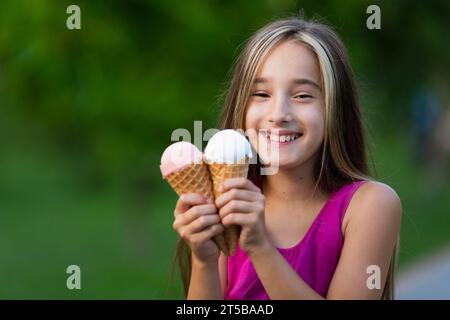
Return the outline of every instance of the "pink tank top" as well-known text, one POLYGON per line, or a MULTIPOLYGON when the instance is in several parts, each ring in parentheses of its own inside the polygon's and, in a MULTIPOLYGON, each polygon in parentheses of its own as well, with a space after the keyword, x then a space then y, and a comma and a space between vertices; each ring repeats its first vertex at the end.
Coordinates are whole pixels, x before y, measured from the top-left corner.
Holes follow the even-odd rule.
MULTIPOLYGON (((343 244, 342 227, 343 218, 353 194, 365 181, 357 181, 347 184, 331 194, 311 225, 304 237, 299 243, 290 248, 277 248, 280 253, 303 280, 320 295, 325 298, 340 256, 343 244)), ((266 300, 270 299, 260 281, 249 257, 242 251, 238 245, 234 256, 228 257, 228 284, 224 299, 231 300, 266 300)))

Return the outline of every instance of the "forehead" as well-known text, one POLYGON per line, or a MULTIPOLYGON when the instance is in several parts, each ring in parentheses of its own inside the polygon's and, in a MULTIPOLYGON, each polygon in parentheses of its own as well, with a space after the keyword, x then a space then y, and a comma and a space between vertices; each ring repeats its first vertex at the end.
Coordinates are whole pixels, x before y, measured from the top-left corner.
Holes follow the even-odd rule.
POLYGON ((298 78, 304 78, 312 80, 320 85, 320 70, 316 56, 306 45, 294 40, 288 40, 282 42, 271 49, 263 61, 257 73, 257 77, 266 78, 271 78, 275 80, 286 80, 298 78))

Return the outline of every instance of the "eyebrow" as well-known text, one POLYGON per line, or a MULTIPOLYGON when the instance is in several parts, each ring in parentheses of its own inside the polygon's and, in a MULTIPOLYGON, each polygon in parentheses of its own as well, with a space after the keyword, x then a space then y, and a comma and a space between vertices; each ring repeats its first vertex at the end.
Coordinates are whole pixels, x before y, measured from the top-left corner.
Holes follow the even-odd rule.
MULTIPOLYGON (((300 84, 298 85, 306 84, 310 85, 317 88, 317 89, 321 91, 321 87, 315 82, 309 79, 303 78, 297 78, 293 80, 294 84, 300 84)), ((270 81, 266 78, 255 78, 254 82, 253 82, 254 84, 265 83, 269 82, 270 81)))

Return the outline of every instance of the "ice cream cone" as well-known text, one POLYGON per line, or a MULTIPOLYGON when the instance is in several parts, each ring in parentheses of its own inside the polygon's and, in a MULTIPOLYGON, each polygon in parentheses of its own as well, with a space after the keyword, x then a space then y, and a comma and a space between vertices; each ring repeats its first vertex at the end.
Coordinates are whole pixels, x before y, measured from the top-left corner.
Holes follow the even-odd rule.
MULTIPOLYGON (((219 197, 222 193, 218 191, 218 187, 227 179, 239 177, 247 177, 249 164, 246 158, 246 162, 234 164, 218 163, 208 163, 208 167, 211 174, 213 185, 214 194, 215 198, 219 197)), ((225 229, 225 237, 230 254, 234 256, 238 239, 239 239, 240 227, 241 226, 233 225, 225 229)))
MULTIPOLYGON (((182 169, 169 174, 166 178, 169 183, 178 195, 189 193, 199 193, 214 200, 214 195, 211 180, 206 163, 193 163, 182 168, 182 169)), ((223 233, 222 233, 212 238, 222 252, 227 255, 228 251, 226 240, 223 233)))

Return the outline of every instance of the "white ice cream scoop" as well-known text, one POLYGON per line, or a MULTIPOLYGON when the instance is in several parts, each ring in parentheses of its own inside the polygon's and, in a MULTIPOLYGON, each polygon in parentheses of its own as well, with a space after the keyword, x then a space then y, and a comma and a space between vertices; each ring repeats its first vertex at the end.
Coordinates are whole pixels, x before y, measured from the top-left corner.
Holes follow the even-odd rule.
POLYGON ((218 132, 209 140, 204 152, 206 163, 213 163, 232 164, 245 162, 253 157, 250 144, 244 135, 235 130, 227 129, 218 132))

